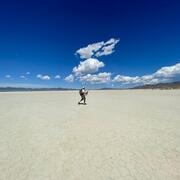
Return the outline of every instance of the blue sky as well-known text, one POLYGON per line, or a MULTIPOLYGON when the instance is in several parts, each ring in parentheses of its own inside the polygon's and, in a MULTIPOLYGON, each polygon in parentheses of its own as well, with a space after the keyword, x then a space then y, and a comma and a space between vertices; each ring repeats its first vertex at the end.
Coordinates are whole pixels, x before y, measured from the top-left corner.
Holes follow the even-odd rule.
POLYGON ((39 1, 8 0, 0 3, 0 86, 34 86, 38 87, 42 86, 59 87, 79 87, 83 84, 88 87, 115 87, 132 86, 140 84, 163 82, 167 82, 176 80, 180 80, 180 14, 180 1, 176 0, 136 0, 138 1, 130 0, 125 1, 117 0, 107 1, 60 0, 62 1, 48 0, 39 1), (96 55, 99 51, 102 55, 96 55), (86 56, 82 57, 83 52, 86 56))

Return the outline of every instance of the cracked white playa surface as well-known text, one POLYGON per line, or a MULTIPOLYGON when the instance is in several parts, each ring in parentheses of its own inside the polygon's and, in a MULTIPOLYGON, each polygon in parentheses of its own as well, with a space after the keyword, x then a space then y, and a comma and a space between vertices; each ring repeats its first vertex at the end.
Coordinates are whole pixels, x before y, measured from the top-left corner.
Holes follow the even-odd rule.
POLYGON ((125 90, 123 91, 90 91, 88 97, 88 106, 76 105, 79 98, 78 92, 36 92, 0 93, 0 180, 137 180, 176 180, 180 179, 180 91, 176 90, 125 90))

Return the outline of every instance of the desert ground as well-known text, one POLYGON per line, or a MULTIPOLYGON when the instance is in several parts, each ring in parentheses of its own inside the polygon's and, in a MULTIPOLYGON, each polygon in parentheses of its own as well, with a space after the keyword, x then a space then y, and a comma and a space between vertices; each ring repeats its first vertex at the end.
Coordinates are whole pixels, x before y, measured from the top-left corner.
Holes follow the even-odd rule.
POLYGON ((79 95, 77 91, 52 92, 22 92, 0 93, 0 179, 3 180, 176 180, 180 179, 180 90, 116 90, 112 91, 108 90, 106 91, 90 91, 87 100, 87 105, 78 105, 79 95))

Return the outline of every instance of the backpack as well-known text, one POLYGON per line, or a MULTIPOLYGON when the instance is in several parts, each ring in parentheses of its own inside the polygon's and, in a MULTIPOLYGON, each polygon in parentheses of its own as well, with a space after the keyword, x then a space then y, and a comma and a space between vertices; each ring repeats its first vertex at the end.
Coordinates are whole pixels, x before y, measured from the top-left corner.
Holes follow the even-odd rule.
POLYGON ((83 89, 80 89, 79 92, 80 95, 83 95, 83 89))

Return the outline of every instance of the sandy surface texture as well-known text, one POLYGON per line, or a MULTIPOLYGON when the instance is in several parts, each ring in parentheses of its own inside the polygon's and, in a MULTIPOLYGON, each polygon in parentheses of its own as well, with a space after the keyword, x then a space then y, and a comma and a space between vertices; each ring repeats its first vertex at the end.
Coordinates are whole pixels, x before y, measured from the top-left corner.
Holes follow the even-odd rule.
POLYGON ((0 179, 3 180, 176 180, 180 179, 180 90, 125 90, 121 91, 90 91, 88 97, 87 105, 78 105, 79 96, 77 92, 36 92, 0 93, 0 179))

